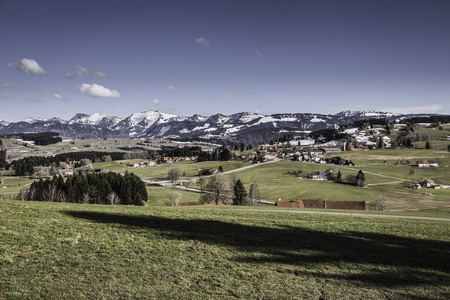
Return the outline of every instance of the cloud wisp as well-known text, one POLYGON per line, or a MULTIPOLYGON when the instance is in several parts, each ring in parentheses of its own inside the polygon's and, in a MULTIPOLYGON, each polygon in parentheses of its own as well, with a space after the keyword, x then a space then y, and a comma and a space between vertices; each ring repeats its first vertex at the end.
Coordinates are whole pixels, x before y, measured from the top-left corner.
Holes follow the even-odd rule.
POLYGON ((103 78, 107 76, 106 73, 99 71, 95 71, 93 74, 98 77, 103 77, 103 78))
POLYGON ((192 89, 188 87, 188 88, 175 87, 175 86, 170 85, 166 87, 170 90, 185 91, 189 91, 192 89))
POLYGON ((53 98, 63 101, 67 101, 66 100, 60 93, 54 93, 53 96, 53 98))
POLYGON ((80 92, 96 97, 111 98, 116 98, 120 97, 120 93, 118 91, 109 89, 101 85, 95 84, 96 83, 92 84, 83 83, 81 86, 77 86, 75 89, 80 92))
POLYGON ((33 74, 42 74, 44 75, 48 73, 34 60, 28 58, 24 58, 17 62, 11 62, 6 65, 10 68, 15 69, 16 69, 24 73, 33 74))
POLYGON ((262 57, 263 55, 261 52, 253 49, 251 51, 257 55, 257 56, 262 57))
POLYGON ((7 93, 0 93, 0 97, 3 98, 7 98, 11 97, 11 94, 7 93))
POLYGON ((154 104, 160 104, 161 101, 158 99, 153 99, 152 102, 154 104))
POLYGON ((88 76, 89 74, 88 70, 84 67, 80 65, 77 65, 73 67, 71 71, 66 73, 65 78, 73 79, 74 78, 80 78, 84 76, 88 76))
POLYGON ((208 41, 204 38, 202 37, 198 37, 200 38, 196 38, 195 41, 196 43, 209 47, 210 45, 208 41))

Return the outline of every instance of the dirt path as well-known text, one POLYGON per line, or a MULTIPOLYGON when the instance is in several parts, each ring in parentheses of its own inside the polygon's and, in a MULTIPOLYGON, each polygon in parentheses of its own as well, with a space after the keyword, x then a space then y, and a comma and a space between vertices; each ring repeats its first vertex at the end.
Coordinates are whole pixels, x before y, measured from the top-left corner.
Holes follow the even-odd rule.
POLYGON ((402 219, 419 220, 441 221, 450 222, 450 219, 444 218, 423 217, 413 216, 390 215, 365 214, 355 213, 344 213, 334 212, 312 211, 302 211, 280 210, 246 209, 236 209, 242 211, 266 212, 289 213, 318 214, 335 215, 354 216, 384 218, 402 219))

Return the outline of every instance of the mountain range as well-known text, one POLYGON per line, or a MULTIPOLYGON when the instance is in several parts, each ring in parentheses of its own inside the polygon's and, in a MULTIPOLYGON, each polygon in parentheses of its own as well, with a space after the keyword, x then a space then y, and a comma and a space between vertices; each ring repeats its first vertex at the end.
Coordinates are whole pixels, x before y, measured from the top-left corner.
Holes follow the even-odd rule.
POLYGON ((144 112, 134 113, 124 119, 111 115, 95 113, 90 115, 79 113, 69 120, 64 120, 56 117, 52 118, 29 118, 25 120, 14 122, 0 121, 0 135, 16 133, 56 132, 63 136, 78 138, 143 138, 147 139, 160 138, 179 140, 203 140, 254 143, 258 143, 274 139, 285 134, 297 135, 306 132, 329 128, 334 128, 360 120, 372 118, 384 118, 391 120, 428 116, 430 114, 397 114, 367 110, 361 111, 343 111, 333 115, 309 113, 281 113, 269 115, 247 112, 242 112, 230 115, 217 114, 210 116, 195 115, 188 117, 175 115, 162 112, 149 110, 144 112))

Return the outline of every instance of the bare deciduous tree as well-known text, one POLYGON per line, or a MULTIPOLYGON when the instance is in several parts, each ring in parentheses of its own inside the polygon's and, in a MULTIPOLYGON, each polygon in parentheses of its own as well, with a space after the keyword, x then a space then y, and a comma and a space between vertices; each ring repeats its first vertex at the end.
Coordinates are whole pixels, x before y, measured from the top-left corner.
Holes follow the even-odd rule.
POLYGON ((170 194, 169 192, 169 197, 166 203, 167 206, 177 206, 182 197, 181 193, 177 192, 171 192, 170 194))
POLYGON ((19 192, 18 197, 17 195, 17 200, 29 200, 27 199, 29 194, 29 189, 25 188, 26 189, 21 189, 19 192))
POLYGON ((387 202, 389 201, 389 197, 385 195, 377 195, 374 202, 372 203, 371 208, 378 211, 385 211, 389 209, 388 203, 387 202))
POLYGON ((114 192, 111 192, 107 197, 107 202, 112 205, 116 205, 120 204, 120 199, 118 195, 114 192))
POLYGON ((250 186, 250 187, 247 199, 246 200, 245 205, 253 206, 257 205, 257 204, 260 199, 260 193, 258 187, 258 185, 254 182, 252 182, 250 186))
POLYGON ((85 193, 83 196, 82 203, 87 204, 89 204, 90 200, 90 196, 89 193, 85 193))
POLYGON ((173 168, 169 170, 168 175, 168 181, 169 179, 172 183, 172 186, 174 186, 176 181, 181 177, 181 173, 180 169, 176 168, 173 168))
POLYGON ((217 205, 219 204, 220 200, 223 200, 229 197, 225 194, 229 191, 229 187, 228 183, 222 176, 218 175, 214 175, 210 177, 206 187, 207 192, 203 194, 202 193, 201 200, 204 204, 206 202, 210 203, 214 201, 217 205))

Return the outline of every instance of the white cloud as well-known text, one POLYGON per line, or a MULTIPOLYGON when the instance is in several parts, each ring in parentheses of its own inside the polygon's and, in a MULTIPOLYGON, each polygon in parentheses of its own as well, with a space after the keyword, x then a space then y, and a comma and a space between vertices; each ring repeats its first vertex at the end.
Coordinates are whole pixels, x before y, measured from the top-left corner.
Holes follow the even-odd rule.
POLYGON ((440 109, 441 111, 443 107, 441 104, 431 104, 433 105, 421 106, 415 106, 395 107, 389 107, 383 108, 383 111, 387 111, 389 112, 405 114, 414 113, 439 113, 440 109))
POLYGON ((160 100, 156 99, 154 99, 152 100, 153 104, 160 104, 160 100))
POLYGON ((7 83, 4 83, 0 84, 1 87, 6 88, 14 88, 14 85, 12 84, 7 83))
POLYGON ((11 94, 5 93, 0 93, 0 97, 5 98, 11 97, 11 94))
POLYGON ((62 95, 58 93, 54 93, 53 96, 53 98, 64 101, 66 100, 62 95))
POLYGON ((102 77, 106 77, 106 73, 99 71, 95 71, 94 74, 95 76, 102 77))
POLYGON ((19 61, 15 63, 13 62, 6 64, 11 68, 15 68, 20 71, 25 73, 38 74, 47 74, 47 73, 35 60, 26 58, 24 58, 19 61))
POLYGON ((253 52, 260 57, 262 57, 263 56, 261 52, 256 50, 252 50, 252 52, 253 52))
POLYGON ((120 97, 120 95, 118 91, 109 89, 101 85, 95 84, 89 84, 85 83, 80 86, 76 87, 76 91, 77 90, 83 93, 89 94, 95 97, 106 97, 115 98, 120 97))
POLYGON ((259 114, 260 112, 260 110, 259 109, 255 109, 255 113, 259 114))
POLYGON ((226 88, 236 94, 241 95, 241 94, 245 94, 246 92, 242 90, 240 90, 231 86, 229 86, 226 88))
POLYGON ((196 38, 195 41, 196 42, 198 43, 209 47, 210 45, 209 43, 205 38, 201 37, 200 38, 196 38))

